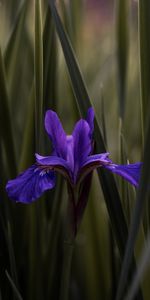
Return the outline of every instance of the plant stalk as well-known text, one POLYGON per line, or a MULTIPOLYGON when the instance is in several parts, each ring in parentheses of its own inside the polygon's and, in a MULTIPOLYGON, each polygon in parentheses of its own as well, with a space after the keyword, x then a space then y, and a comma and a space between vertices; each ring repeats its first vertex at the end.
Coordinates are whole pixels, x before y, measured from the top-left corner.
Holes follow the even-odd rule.
POLYGON ((71 265, 73 253, 74 245, 74 241, 70 240, 66 241, 64 241, 64 245, 63 260, 62 274, 61 281, 60 296, 59 300, 68 300, 69 298, 69 287, 70 279, 71 269, 71 265))

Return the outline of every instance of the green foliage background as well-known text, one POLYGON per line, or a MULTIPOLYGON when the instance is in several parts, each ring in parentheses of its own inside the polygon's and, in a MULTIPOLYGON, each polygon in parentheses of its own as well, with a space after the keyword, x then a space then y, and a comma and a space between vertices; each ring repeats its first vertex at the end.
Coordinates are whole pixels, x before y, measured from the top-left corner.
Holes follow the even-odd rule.
POLYGON ((126 299, 149 300, 150 295, 149 278, 149 250, 147 246, 141 257, 142 250, 149 235, 150 210, 149 199, 150 166, 149 159, 150 148, 149 139, 150 130, 149 97, 150 60, 149 56, 150 38, 149 3, 145 0, 133 1, 117 0, 112 3, 108 2, 106 14, 102 5, 96 7, 88 6, 88 1, 77 0, 59 1, 24 0, 0 1, 0 183, 0 299, 45 299, 59 299, 59 294, 63 255, 64 228, 67 216, 67 196, 65 182, 58 176, 56 189, 46 193, 41 199, 30 205, 12 203, 7 197, 5 187, 7 180, 14 177, 34 162, 34 153, 50 154, 51 146, 45 132, 43 123, 45 111, 49 108, 57 111, 67 133, 71 133, 75 122, 80 116, 84 117, 89 106, 93 106, 96 114, 95 129, 96 153, 110 151, 112 160, 118 163, 144 161, 140 186, 137 192, 127 183, 105 171, 94 172, 88 203, 76 240, 70 282, 70 299, 102 300, 115 299, 126 299), (147 263, 142 271, 144 257, 147 263))

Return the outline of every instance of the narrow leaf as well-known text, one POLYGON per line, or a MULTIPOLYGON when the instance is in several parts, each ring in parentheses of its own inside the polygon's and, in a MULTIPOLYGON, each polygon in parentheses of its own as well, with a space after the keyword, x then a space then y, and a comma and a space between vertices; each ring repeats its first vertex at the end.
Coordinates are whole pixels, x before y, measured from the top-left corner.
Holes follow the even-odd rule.
POLYGON ((17 169, 16 167, 16 163, 15 152, 13 135, 12 128, 10 113, 8 103, 8 96, 6 84, 5 73, 4 65, 2 55, 0 49, 0 131, 6 154, 8 164, 9 176, 15 177, 17 169))
POLYGON ((18 278, 17 273, 16 262, 14 252, 14 248, 12 238, 12 232, 10 222, 10 214, 8 209, 7 212, 7 219, 8 217, 7 226, 7 237, 6 235, 8 248, 10 262, 11 272, 11 273, 13 277, 14 283, 15 281, 16 286, 18 286, 18 278))
MULTIPOLYGON (((140 0, 138 1, 139 5, 139 31, 140 51, 140 65, 141 85, 141 103, 142 111, 143 131, 146 127, 146 120, 148 113, 148 105, 150 101, 150 86, 149 82, 150 74, 150 1, 144 0, 140 0)), ((144 136, 144 131, 143 134, 144 136)))
POLYGON ((28 167, 34 162, 35 144, 35 105, 34 101, 35 97, 34 92, 34 87, 32 86, 31 90, 28 112, 28 118, 26 124, 23 142, 22 147, 20 163, 19 167, 19 171, 23 171, 24 169, 28 167))
POLYGON ((103 135, 103 139, 106 146, 107 146, 107 138, 106 127, 105 112, 104 96, 103 95, 103 88, 101 85, 101 97, 100 101, 101 100, 100 104, 101 118, 101 126, 103 135))
POLYGON ((150 254, 150 236, 149 236, 146 243, 140 259, 140 261, 138 265, 137 270, 131 283, 131 285, 128 292, 126 298, 125 296, 125 300, 133 300, 137 292, 139 285, 144 278, 144 276, 147 270, 150 266, 150 258, 149 260, 150 254))
POLYGON ((34 61, 35 81, 35 112, 36 142, 36 151, 39 151, 41 147, 41 135, 43 123, 43 118, 42 120, 43 114, 43 49, 42 28, 42 15, 41 4, 41 0, 35 0, 35 44, 34 61))
POLYGON ((15 298, 19 300, 23 300, 23 299, 20 294, 13 281, 7 270, 5 272, 8 279, 11 285, 14 292, 14 295, 17 297, 15 298))
POLYGON ((150 134, 150 118, 149 120, 149 127, 147 133, 146 144, 145 142, 144 160, 143 167, 141 176, 141 180, 137 194, 137 198, 131 222, 130 230, 129 231, 129 235, 127 243, 126 250, 122 267, 119 284, 118 286, 118 290, 116 300, 121 300, 126 286, 128 275, 133 257, 135 243, 137 236, 142 217, 143 212, 147 198, 147 193, 149 188, 150 180, 150 170, 148 161, 149 161, 150 146, 150 142, 149 138, 150 134))
POLYGON ((125 108, 126 86, 127 69, 128 55, 128 35, 129 35, 128 31, 129 11, 129 5, 128 0, 117 0, 117 29, 116 27, 117 33, 117 50, 118 70, 118 80, 117 80, 119 92, 119 115, 123 120, 125 108))
POLYGON ((18 10, 16 19, 14 23, 14 25, 12 29, 7 43, 5 48, 4 55, 4 59, 5 63, 6 73, 9 73, 12 65, 16 64, 17 57, 15 57, 18 48, 20 43, 20 39, 22 32, 22 27, 24 23, 25 17, 25 7, 26 9, 25 1, 24 3, 20 5, 18 10), (14 61, 15 59, 15 63, 14 61))
POLYGON ((56 97, 57 91, 56 87, 57 77, 57 51, 56 34, 49 7, 47 7, 46 16, 43 34, 43 84, 44 88, 43 91, 44 111, 50 107, 55 110, 56 108, 56 101, 57 95, 56 97))

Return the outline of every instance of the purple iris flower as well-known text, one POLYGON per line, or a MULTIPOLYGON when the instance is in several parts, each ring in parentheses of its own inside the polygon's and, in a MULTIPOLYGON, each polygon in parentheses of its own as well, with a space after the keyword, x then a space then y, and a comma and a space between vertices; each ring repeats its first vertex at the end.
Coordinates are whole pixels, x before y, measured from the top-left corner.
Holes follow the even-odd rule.
POLYGON ((35 164, 34 164, 16 178, 7 182, 6 189, 9 197, 15 201, 25 203, 30 203, 38 198, 47 190, 51 189, 55 186, 56 180, 55 172, 59 172, 66 178, 68 185, 73 192, 78 185, 78 188, 93 170, 98 167, 102 167, 112 172, 121 176, 133 185, 138 187, 139 177, 140 177, 141 163, 130 164, 126 165, 118 165, 113 163, 109 158, 109 153, 93 154, 93 142, 94 116, 94 112, 92 108, 89 108, 86 119, 80 119, 75 125, 72 135, 66 135, 66 134, 57 115, 54 111, 50 110, 47 111, 45 117, 45 127, 53 146, 53 151, 51 156, 42 156, 38 154, 35 154, 36 160, 35 164))

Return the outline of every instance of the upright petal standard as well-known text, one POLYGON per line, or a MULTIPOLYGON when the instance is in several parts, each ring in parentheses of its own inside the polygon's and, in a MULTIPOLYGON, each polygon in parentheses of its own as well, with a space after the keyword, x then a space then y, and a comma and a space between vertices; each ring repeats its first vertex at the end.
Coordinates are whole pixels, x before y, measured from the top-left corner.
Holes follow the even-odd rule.
POLYGON ((55 172, 61 173, 67 181, 69 188, 73 190, 84 181, 88 174, 96 168, 102 167, 122 177, 133 185, 137 187, 139 182, 142 163, 137 163, 125 165, 118 165, 113 163, 109 157, 109 153, 93 154, 93 141, 94 119, 94 112, 92 108, 89 108, 86 119, 80 119, 75 126, 72 135, 66 135, 61 123, 55 111, 49 110, 47 111, 45 117, 45 129, 48 134, 53 146, 53 151, 51 156, 46 156, 46 157, 36 154, 36 163, 16 178, 8 181, 6 188, 9 197, 17 202, 30 203, 38 198, 47 190, 52 189, 55 185, 55 172))

